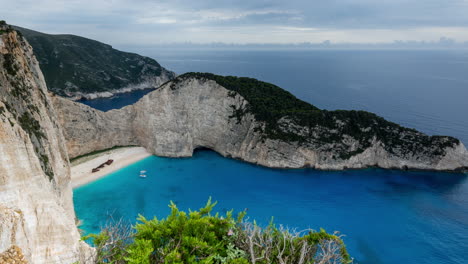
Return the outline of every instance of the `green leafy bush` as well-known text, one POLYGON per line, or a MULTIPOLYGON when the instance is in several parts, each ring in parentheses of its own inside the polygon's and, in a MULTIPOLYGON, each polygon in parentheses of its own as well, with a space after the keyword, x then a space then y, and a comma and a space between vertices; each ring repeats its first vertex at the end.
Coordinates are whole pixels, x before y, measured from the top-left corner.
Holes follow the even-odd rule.
POLYGON ((262 264, 299 263, 350 263, 351 259, 341 238, 335 234, 328 234, 323 230, 316 232, 309 230, 305 232, 295 232, 278 227, 271 223, 265 230, 256 224, 243 221, 246 212, 240 212, 235 219, 231 210, 224 216, 210 214, 217 203, 212 203, 210 198, 205 206, 197 211, 184 212, 179 210, 174 203, 170 202, 171 214, 166 218, 149 220, 140 215, 137 223, 133 228, 133 232, 129 232, 127 227, 123 226, 121 222, 104 228, 100 234, 89 235, 84 239, 91 239, 97 250, 97 263, 181 263, 223 263, 238 264, 257 263, 262 264))

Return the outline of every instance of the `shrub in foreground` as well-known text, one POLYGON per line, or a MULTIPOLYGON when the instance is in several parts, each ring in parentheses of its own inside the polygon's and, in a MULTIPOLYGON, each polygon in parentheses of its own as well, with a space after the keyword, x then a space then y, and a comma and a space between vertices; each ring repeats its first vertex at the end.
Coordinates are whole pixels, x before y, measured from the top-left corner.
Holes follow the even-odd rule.
POLYGON ((103 228, 101 234, 91 234, 83 239, 91 239, 97 250, 96 263, 127 263, 134 264, 165 263, 179 264, 186 263, 211 263, 246 264, 250 263, 267 264, 279 264, 294 263, 301 264, 312 263, 329 264, 351 263, 351 259, 340 236, 328 233, 323 230, 317 232, 310 230, 298 232, 275 226, 272 221, 265 229, 255 223, 244 221, 245 212, 241 212, 234 218, 231 210, 224 216, 210 214, 217 203, 212 203, 210 199, 205 206, 197 211, 184 212, 179 210, 174 203, 170 203, 171 213, 167 218, 149 220, 140 215, 137 224, 132 228, 121 221, 115 222, 103 228))

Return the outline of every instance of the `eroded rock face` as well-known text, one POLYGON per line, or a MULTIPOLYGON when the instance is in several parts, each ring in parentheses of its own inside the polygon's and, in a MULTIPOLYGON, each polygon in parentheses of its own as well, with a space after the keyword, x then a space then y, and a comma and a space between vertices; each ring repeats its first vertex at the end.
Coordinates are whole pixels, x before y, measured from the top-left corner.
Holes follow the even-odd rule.
MULTIPOLYGON (((235 114, 236 109, 245 109, 249 102, 237 93, 233 93, 212 80, 196 78, 183 78, 168 83, 145 96, 133 105, 104 113, 81 104, 58 97, 53 97, 64 131, 70 156, 74 157, 89 152, 118 145, 133 144, 141 145, 156 155, 171 157, 184 157, 191 156, 196 148, 205 147, 216 151, 224 156, 236 158, 269 167, 284 168, 296 168, 309 167, 327 170, 340 170, 348 168, 365 168, 371 166, 387 168, 440 170, 456 170, 468 166, 468 153, 462 143, 449 146, 434 154, 422 150, 400 153, 398 149, 390 153, 376 136, 365 150, 348 157, 340 157, 335 150, 346 147, 351 151, 362 147, 362 143, 354 137, 343 135, 343 141, 324 144, 317 144, 312 140, 300 143, 267 138, 262 132, 265 124, 256 120, 252 113, 245 112, 238 118, 235 114)), ((302 127, 285 118, 279 122, 281 129, 293 131, 298 134, 313 135, 319 134, 325 128, 315 127, 313 132, 308 128, 302 127)), ((413 137, 424 136, 420 132, 410 132, 413 137)))
POLYGON ((44 79, 30 46, 24 39, 8 26, 0 25, 0 48, 0 253, 16 244, 22 251, 29 263, 72 263, 76 261, 85 262, 92 252, 87 245, 80 241, 80 235, 75 224, 75 215, 73 207, 68 156, 62 132, 52 103, 48 95, 44 79))

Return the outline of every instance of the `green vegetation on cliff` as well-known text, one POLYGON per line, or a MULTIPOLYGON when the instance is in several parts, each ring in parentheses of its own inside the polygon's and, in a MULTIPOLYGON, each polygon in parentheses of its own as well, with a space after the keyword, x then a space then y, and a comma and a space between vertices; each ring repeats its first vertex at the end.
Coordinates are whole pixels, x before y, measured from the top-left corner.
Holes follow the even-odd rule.
POLYGON ((338 264, 351 263, 351 259, 341 238, 336 234, 329 234, 323 230, 317 232, 310 230, 297 232, 278 227, 271 223, 267 228, 262 228, 255 224, 243 221, 246 212, 240 212, 235 219, 231 210, 224 217, 218 214, 212 215, 211 211, 216 204, 209 200, 206 206, 196 211, 184 212, 179 210, 174 203, 170 204, 171 212, 168 218, 148 220, 142 216, 138 217, 138 222, 131 230, 121 222, 105 227, 100 234, 91 234, 83 239, 91 239, 97 250, 97 263, 127 263, 131 264, 168 263, 213 263, 247 264, 251 263, 266 264, 299 263, 307 264, 318 263, 333 263, 338 264))
POLYGON ((174 84, 189 78, 212 80, 231 91, 230 96, 240 95, 248 101, 247 109, 233 109, 233 117, 239 123, 244 113, 252 113, 257 120, 265 124, 263 130, 265 137, 272 139, 278 139, 288 142, 298 142, 302 144, 308 143, 322 146, 326 144, 339 143, 344 141, 346 137, 352 137, 360 142, 360 146, 354 149, 334 147, 339 157, 345 159, 362 152, 371 145, 374 139, 383 143, 386 150, 392 153, 402 155, 419 151, 424 151, 429 155, 441 155, 446 147, 450 147, 459 143, 459 140, 451 137, 433 136, 428 136, 413 129, 403 127, 367 111, 352 111, 338 110, 334 111, 322 110, 297 98, 293 95, 278 86, 251 78, 215 75, 210 73, 186 73, 174 80, 174 84))
POLYGON ((158 62, 153 59, 135 54, 119 51, 106 44, 93 40, 73 35, 54 35, 42 33, 19 27, 14 27, 17 31, 21 32, 33 48, 35 55, 39 62, 49 90, 55 93, 63 96, 72 95, 78 92, 85 93, 103 92, 123 88, 130 85, 136 85, 158 76, 165 75, 170 79, 175 77, 173 73, 163 68, 158 62))

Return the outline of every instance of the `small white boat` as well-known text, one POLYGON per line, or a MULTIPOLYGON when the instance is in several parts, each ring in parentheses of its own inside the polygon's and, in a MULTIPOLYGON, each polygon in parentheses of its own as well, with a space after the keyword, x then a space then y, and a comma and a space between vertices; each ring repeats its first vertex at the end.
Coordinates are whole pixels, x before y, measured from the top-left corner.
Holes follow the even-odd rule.
POLYGON ((140 174, 142 174, 146 173, 146 170, 142 170, 141 169, 140 174))
POLYGON ((142 178, 146 178, 147 176, 144 174, 143 174, 138 175, 142 178))

